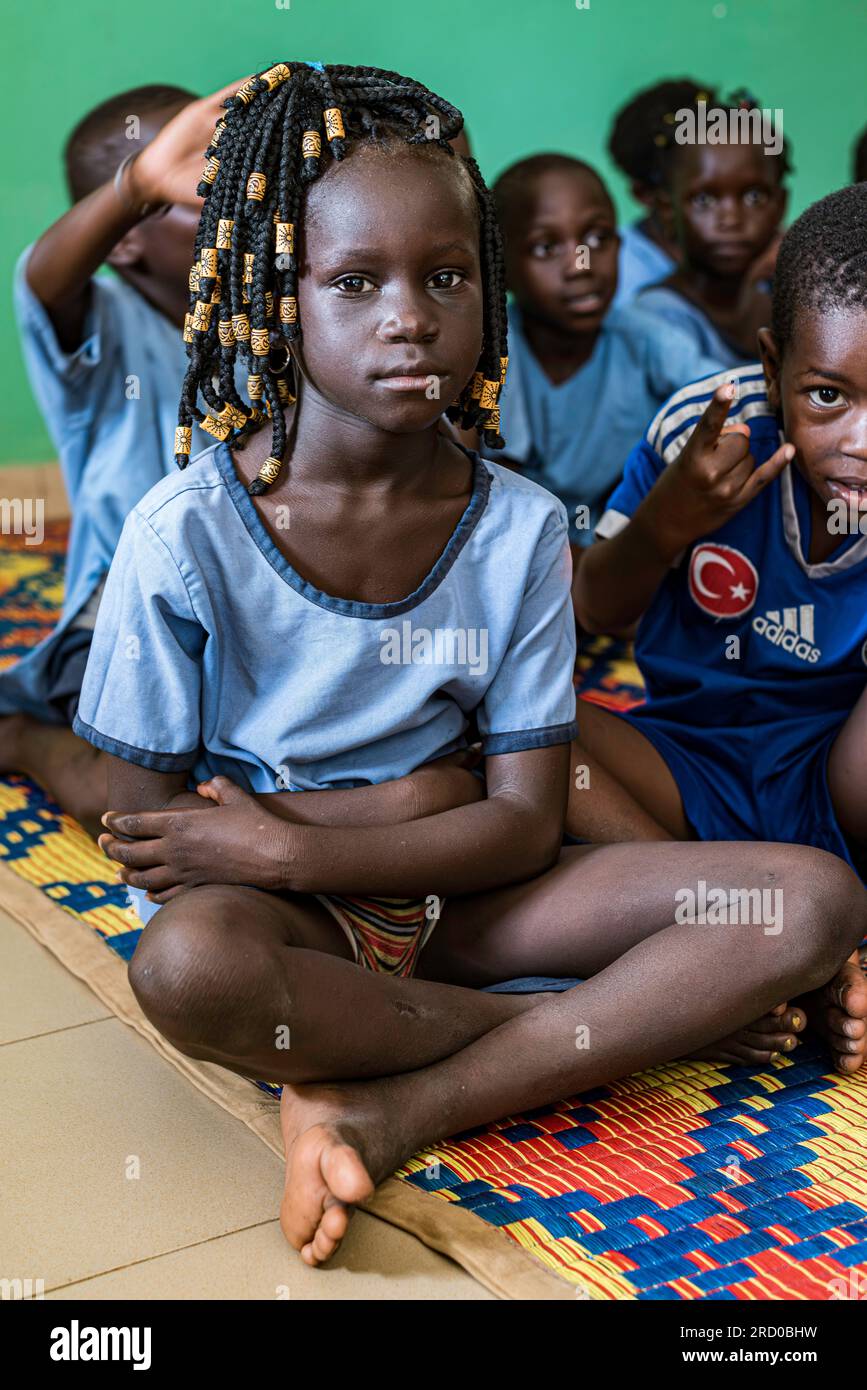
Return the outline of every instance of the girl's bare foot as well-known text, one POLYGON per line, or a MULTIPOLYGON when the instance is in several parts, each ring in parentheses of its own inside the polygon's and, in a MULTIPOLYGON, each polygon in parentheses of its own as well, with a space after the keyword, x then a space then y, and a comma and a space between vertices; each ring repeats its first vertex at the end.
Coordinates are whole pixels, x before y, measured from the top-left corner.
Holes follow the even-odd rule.
POLYGON ((798 1035, 807 1026, 805 1009, 798 1007, 789 1008, 784 1002, 759 1019, 718 1042, 690 1054, 695 1059, 744 1065, 768 1064, 780 1056, 793 1052, 798 1043, 798 1035))
POLYGON ((379 1107, 365 1101, 368 1089, 360 1082, 348 1087, 318 1085, 284 1086, 281 1103, 281 1119, 286 1157, 286 1178, 280 1218, 284 1235, 306 1263, 315 1266, 331 1258, 346 1233, 354 1205, 371 1195, 376 1185, 396 1169, 408 1154, 394 1131, 394 1115, 385 1116, 379 1107))
POLYGON ((853 1075, 867 1062, 867 980, 864 973, 864 965, 856 950, 828 984, 804 1000, 810 1017, 810 1027, 820 1034, 831 1047, 836 1068, 842 1075, 853 1075))

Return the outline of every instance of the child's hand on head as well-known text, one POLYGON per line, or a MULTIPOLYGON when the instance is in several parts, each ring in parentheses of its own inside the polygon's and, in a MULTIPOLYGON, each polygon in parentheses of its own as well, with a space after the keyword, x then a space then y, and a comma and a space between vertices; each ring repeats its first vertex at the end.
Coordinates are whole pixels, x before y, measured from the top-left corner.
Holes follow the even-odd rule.
POLYGON ((794 446, 785 443, 758 469, 750 449, 749 428, 744 424, 726 424, 727 416, 737 388, 730 383, 717 389, 679 457, 663 473, 647 499, 655 534, 665 551, 673 557, 701 536, 715 531, 752 501, 764 487, 780 474, 794 456, 794 446))
POLYGON ((141 203, 200 205, 201 201, 196 191, 201 178, 204 165, 204 152, 210 143, 217 122, 223 114, 222 104, 248 78, 235 81, 209 96, 188 104, 171 120, 134 160, 127 175, 133 201, 141 203))

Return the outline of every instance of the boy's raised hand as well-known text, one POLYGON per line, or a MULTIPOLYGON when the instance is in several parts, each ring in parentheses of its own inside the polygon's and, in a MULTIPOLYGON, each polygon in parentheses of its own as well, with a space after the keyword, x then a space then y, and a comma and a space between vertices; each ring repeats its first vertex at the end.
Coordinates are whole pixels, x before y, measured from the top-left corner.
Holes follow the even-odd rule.
POLYGON ((204 153, 210 143, 217 122, 223 114, 222 104, 225 99, 234 94, 247 77, 235 81, 209 96, 190 103, 181 110, 137 156, 126 173, 132 201, 141 204, 177 203, 196 206, 202 202, 196 192, 204 166, 204 153))
POLYGON ((679 457, 664 471, 647 499, 657 540, 665 553, 673 558, 699 537, 715 531, 752 501, 790 462, 796 452, 792 444, 784 444, 758 469, 750 450, 749 428, 744 424, 726 424, 727 416, 737 388, 730 382, 717 389, 679 457))

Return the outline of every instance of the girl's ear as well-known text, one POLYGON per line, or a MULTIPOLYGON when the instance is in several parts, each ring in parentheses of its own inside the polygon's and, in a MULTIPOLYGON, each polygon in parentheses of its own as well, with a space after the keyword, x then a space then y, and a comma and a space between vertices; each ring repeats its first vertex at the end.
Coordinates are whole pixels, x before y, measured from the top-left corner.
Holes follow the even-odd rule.
POLYGON ((769 404, 776 414, 781 408, 780 376, 781 372, 781 354, 778 342, 773 332, 765 327, 758 330, 758 339, 769 404))
POLYGON ((130 231, 123 236, 116 244, 106 258, 106 263, 116 270, 132 269, 141 262, 143 255, 143 243, 137 227, 133 227, 130 231))
POLYGON ((645 207, 649 211, 653 211, 655 206, 656 190, 651 184, 644 181, 637 180, 633 180, 630 185, 630 193, 634 200, 645 207))
POLYGON ((670 192, 666 189, 660 188, 655 191, 653 196, 652 205, 656 212, 666 238, 673 243, 677 241, 677 229, 674 205, 670 192))

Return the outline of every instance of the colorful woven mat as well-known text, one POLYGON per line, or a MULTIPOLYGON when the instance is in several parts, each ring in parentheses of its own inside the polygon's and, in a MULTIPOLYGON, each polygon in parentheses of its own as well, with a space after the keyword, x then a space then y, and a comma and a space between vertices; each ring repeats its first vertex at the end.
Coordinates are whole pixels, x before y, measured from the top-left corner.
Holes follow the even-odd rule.
MULTIPOLYGON (((678 1062, 457 1137, 411 1159, 396 1175, 432 1199, 459 1205, 506 1236, 573 1285, 579 1299, 819 1299, 867 1297, 867 1073, 846 1080, 828 1070, 828 1054, 809 1040, 768 1070, 678 1062)), ((130 959, 141 931, 108 862, 82 829, 26 778, 13 774, 0 779, 0 859, 71 915, 85 922, 124 960, 130 959)), ((49 630, 61 600, 65 528, 54 526, 38 549, 9 538, 0 554, 0 666, 7 665, 49 630)), ((641 701, 640 679, 627 648, 595 638, 585 648, 578 667, 581 694, 614 709, 641 701)))

